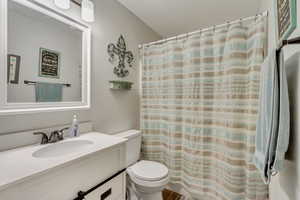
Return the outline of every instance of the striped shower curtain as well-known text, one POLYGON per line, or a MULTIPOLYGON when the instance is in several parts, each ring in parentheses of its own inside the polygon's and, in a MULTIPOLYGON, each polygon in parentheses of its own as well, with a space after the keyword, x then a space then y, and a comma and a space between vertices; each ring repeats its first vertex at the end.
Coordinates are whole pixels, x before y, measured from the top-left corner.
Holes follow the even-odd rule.
POLYGON ((263 182, 252 161, 253 154, 255 149, 256 123, 258 116, 258 109, 260 74, 260 70, 264 57, 267 38, 267 18, 262 16, 247 25, 239 23, 213 31, 191 36, 186 38, 144 48, 142 66, 141 128, 143 135, 142 155, 144 159, 158 161, 165 164, 169 168, 170 174, 170 182, 180 184, 194 199, 205 200, 268 200, 268 188, 263 182))

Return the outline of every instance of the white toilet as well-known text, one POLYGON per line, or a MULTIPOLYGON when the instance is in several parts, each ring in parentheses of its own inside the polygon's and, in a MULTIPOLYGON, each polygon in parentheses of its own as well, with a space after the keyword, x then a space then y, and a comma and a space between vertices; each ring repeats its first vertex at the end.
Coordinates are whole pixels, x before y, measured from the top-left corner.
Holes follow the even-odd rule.
POLYGON ((168 169, 166 166, 157 162, 149 161, 138 161, 140 156, 141 144, 141 132, 137 130, 128 130, 130 131, 123 132, 114 136, 116 136, 128 139, 126 146, 126 155, 127 173, 129 178, 127 183, 130 189, 131 193, 131 200, 135 199, 150 200, 162 200, 162 191, 169 182, 168 169))

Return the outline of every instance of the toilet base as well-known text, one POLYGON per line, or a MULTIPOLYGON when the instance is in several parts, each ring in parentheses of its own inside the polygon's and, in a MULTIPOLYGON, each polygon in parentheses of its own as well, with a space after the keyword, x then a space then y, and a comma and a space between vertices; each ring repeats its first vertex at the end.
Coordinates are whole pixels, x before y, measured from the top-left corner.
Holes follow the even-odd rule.
POLYGON ((129 196, 130 195, 128 199, 126 200, 163 200, 162 195, 162 193, 160 192, 155 193, 151 194, 139 194, 136 192, 135 192, 132 188, 128 190, 130 190, 129 196))
POLYGON ((158 193, 146 194, 141 194, 140 196, 140 200, 163 200, 162 195, 162 193, 160 192, 156 192, 158 193))
POLYGON ((154 190, 149 190, 149 188, 146 189, 145 187, 137 185, 133 183, 129 180, 129 177, 127 177, 127 188, 129 191, 128 196, 129 194, 129 198, 126 200, 163 200, 162 196, 162 192, 163 188, 157 188, 153 191, 154 190))

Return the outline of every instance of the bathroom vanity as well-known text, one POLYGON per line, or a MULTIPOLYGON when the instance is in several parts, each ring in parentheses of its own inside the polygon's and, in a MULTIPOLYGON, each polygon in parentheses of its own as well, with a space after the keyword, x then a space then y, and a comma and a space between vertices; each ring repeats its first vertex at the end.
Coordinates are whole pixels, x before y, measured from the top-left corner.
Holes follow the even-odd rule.
POLYGON ((94 132, 90 132, 76 138, 66 139, 58 143, 42 145, 33 145, 0 152, 0 199, 13 200, 27 199, 34 200, 69 200, 76 199, 79 191, 87 191, 102 182, 108 179, 106 182, 89 194, 85 196, 85 200, 125 200, 126 182, 126 176, 122 171, 125 167, 125 139, 94 132), (115 173, 119 174, 110 179, 115 173))

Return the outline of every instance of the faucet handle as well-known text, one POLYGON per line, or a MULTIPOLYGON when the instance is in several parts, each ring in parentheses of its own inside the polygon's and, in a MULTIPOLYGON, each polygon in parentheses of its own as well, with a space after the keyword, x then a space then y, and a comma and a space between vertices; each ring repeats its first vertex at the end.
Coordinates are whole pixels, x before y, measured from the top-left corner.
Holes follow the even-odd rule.
POLYGON ((42 135, 41 145, 42 144, 47 144, 49 141, 49 139, 46 133, 42 132, 35 132, 32 134, 37 135, 42 135))
POLYGON ((59 142, 57 141, 63 140, 63 136, 62 133, 56 130, 52 132, 51 133, 49 138, 49 142, 52 143, 59 142))
POLYGON ((64 139, 64 131, 70 128, 67 127, 60 130, 57 130, 53 131, 50 135, 49 141, 50 143, 54 143, 60 141, 64 139))
POLYGON ((63 140, 64 138, 64 132, 67 130, 69 130, 69 127, 66 127, 58 131, 60 139, 63 140))

